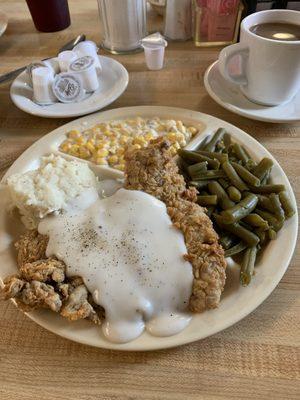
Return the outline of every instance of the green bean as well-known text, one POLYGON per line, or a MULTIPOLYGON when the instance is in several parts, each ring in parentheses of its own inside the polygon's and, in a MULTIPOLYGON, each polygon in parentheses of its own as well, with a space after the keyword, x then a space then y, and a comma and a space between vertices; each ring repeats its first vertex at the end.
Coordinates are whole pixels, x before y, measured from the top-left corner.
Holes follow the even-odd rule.
POLYGON ((251 186, 251 191, 255 193, 262 194, 278 193, 285 190, 285 186, 281 184, 267 184, 269 185, 264 185, 257 187, 251 186))
POLYGON ((227 224, 232 224, 242 219, 253 211, 257 204, 258 200, 257 195, 256 197, 254 194, 250 194, 242 200, 233 207, 224 211, 220 212, 223 219, 223 222, 227 224))
POLYGON ((243 251, 247 248, 247 245, 242 241, 239 242, 239 243, 234 246, 230 248, 225 250, 225 257, 232 257, 232 256, 237 254, 243 251))
POLYGON ((217 196, 215 195, 201 195, 197 196, 197 203, 202 206, 216 205, 217 203, 217 196))
POLYGON ((200 172, 207 171, 207 163, 205 160, 204 162, 200 162, 192 165, 189 165, 187 168, 187 170, 190 176, 193 178, 193 174, 200 172))
POLYGON ((253 170, 252 173, 261 180, 262 180, 267 172, 271 169, 273 165, 273 161, 271 159, 267 158, 263 158, 259 163, 253 170))
POLYGON ((233 235, 227 234, 225 234, 220 237, 219 242, 223 248, 227 250, 228 249, 233 246, 236 240, 236 239, 233 235))
POLYGON ((258 205, 264 209, 270 211, 271 213, 274 212, 272 204, 270 200, 269 196, 261 195, 262 194, 257 194, 258 200, 258 205))
POLYGON ((245 147, 241 145, 242 148, 248 158, 248 160, 249 160, 253 161, 251 157, 251 156, 248 151, 245 147))
POLYGON ((245 165, 249 159, 249 157, 242 146, 240 144, 236 143, 233 146, 233 150, 237 158, 243 162, 245 165))
POLYGON ((267 230, 269 227, 269 226, 268 222, 264 220, 261 216, 255 213, 252 213, 244 217, 243 221, 252 226, 258 228, 263 231, 267 230))
POLYGON ((204 148, 208 142, 210 138, 210 135, 207 135, 199 144, 196 148, 195 150, 198 151, 196 150, 204 149, 204 148))
POLYGON ((218 204, 219 204, 221 208, 225 210, 234 206, 234 204, 229 198, 227 194, 220 184, 219 183, 215 181, 211 181, 208 185, 208 189, 211 194, 217 195, 218 200, 218 204))
POLYGON ((245 184, 240 178, 231 164, 228 161, 223 163, 222 162, 221 166, 228 178, 235 187, 241 191, 245 190, 249 189, 248 188, 245 184))
POLYGON ((226 189, 230 186, 230 182, 223 178, 219 178, 221 179, 218 179, 219 184, 225 189, 226 189))
POLYGON ((205 190, 200 190, 202 191, 198 194, 200 195, 207 196, 210 194, 205 190))
POLYGON ((254 230, 253 229, 253 227, 245 222, 243 221, 245 220, 240 220, 239 223, 241 226, 250 231, 254 230))
POLYGON ((226 132, 223 137, 223 141, 226 149, 228 149, 228 148, 231 144, 231 138, 230 134, 229 134, 226 132))
POLYGON ((278 219, 281 220, 285 218, 285 214, 283 209, 281 206, 280 200, 278 195, 274 193, 271 193, 269 197, 271 203, 275 214, 278 219))
POLYGON ((219 128, 215 133, 212 138, 205 147, 204 150, 209 151, 214 151, 216 145, 218 141, 222 139, 223 135, 225 134, 225 129, 223 128, 219 128))
POLYGON ((205 162, 205 160, 210 168, 214 169, 218 169, 220 165, 220 163, 218 160, 209 158, 210 157, 203 156, 200 154, 194 151, 190 151, 183 149, 179 149, 178 151, 178 155, 186 161, 190 163, 194 163, 205 162))
POLYGON ((228 193, 230 199, 235 202, 239 202, 241 199, 241 193, 238 189, 233 186, 229 186, 227 189, 227 193, 228 193))
POLYGON ((211 216, 215 210, 215 207, 214 206, 210 206, 206 208, 206 213, 210 218, 211 216))
POLYGON ((227 161, 228 159, 228 155, 226 154, 214 152, 211 152, 202 150, 198 150, 197 153, 204 156, 208 157, 212 159, 216 159, 221 162, 227 161))
POLYGON ((218 225, 225 230, 235 235, 245 242, 250 246, 254 246, 258 244, 259 240, 259 237, 250 231, 241 226, 239 223, 230 224, 226 224, 222 222, 222 217, 214 213, 213 216, 218 225))
POLYGON ((193 175, 193 180, 195 181, 202 180, 217 179, 223 177, 225 175, 223 171, 213 170, 210 170, 201 172, 198 173, 193 175))
POLYGON ((234 168, 238 175, 247 183, 252 186, 259 186, 260 184, 260 180, 254 175, 249 171, 241 165, 237 163, 233 162, 231 162, 231 164, 234 168))
POLYGON ((266 231, 261 231, 260 229, 256 229, 258 230, 255 230, 255 234, 259 237, 260 241, 259 243, 262 245, 264 245, 266 241, 267 237, 266 235, 266 231))
POLYGON ((271 229, 269 229, 268 232, 268 236, 270 240, 275 240, 277 235, 275 230, 271 229))
POLYGON ((249 159, 245 165, 245 168, 250 171, 252 171, 256 166, 257 165, 255 161, 251 159, 249 159))
POLYGON ((279 194, 279 198, 283 209, 285 214, 286 218, 288 218, 292 217, 295 213, 292 203, 286 191, 281 191, 279 194))
POLYGON ((267 211, 259 210, 261 209, 256 208, 255 212, 268 222, 271 228, 272 227, 276 232, 278 231, 282 228, 284 220, 278 220, 274 215, 267 211))
POLYGON ((265 185, 269 183, 268 182, 270 178, 271 172, 271 168, 264 176, 261 181, 261 185, 265 185))
POLYGON ((208 180, 203 180, 201 181, 190 181, 188 184, 199 189, 205 188, 210 181, 208 180))
POLYGON ((215 147, 215 152, 220 153, 222 153, 224 149, 225 150, 226 150, 223 140, 223 139, 219 141, 218 141, 215 147))
POLYGON ((246 249, 241 266, 240 277, 240 281, 243 286, 248 286, 254 273, 254 267, 256 259, 257 250, 256 246, 254 246, 247 249, 246 249))

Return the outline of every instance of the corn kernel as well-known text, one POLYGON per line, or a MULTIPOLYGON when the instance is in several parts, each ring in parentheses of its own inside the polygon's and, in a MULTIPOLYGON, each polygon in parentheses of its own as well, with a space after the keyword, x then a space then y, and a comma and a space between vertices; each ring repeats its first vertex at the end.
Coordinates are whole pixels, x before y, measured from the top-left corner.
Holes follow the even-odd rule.
POLYGON ((100 149, 98 150, 97 151, 97 157, 105 157, 109 154, 108 150, 104 149, 100 149))
POLYGON ((79 150, 79 154, 80 158, 84 158, 85 159, 89 158, 91 154, 90 153, 88 149, 84 148, 80 148, 79 150))
POLYGON ((101 165, 106 165, 108 164, 106 160, 107 159, 101 158, 103 157, 98 157, 96 160, 96 164, 101 165))
POLYGON ((111 146, 115 146, 119 143, 118 142, 116 139, 112 139, 112 141, 111 139, 109 143, 110 145, 111 146))
POLYGON ((119 159, 116 155, 112 155, 114 156, 110 156, 108 159, 108 162, 111 164, 116 164, 119 160, 119 159))
POLYGON ((173 131, 169 132, 168 131, 167 135, 166 135, 169 140, 174 141, 177 139, 177 133, 173 131))
POLYGON ((70 151, 74 152, 78 152, 79 150, 79 145, 75 144, 73 144, 70 149, 70 151))
POLYGON ((138 136, 134 138, 133 143, 136 144, 140 144, 142 145, 146 143, 146 141, 144 137, 142 136, 138 136))
POLYGON ((125 165, 123 164, 118 164, 113 166, 115 167, 113 168, 123 171, 125 170, 125 165))
POLYGON ((123 147, 119 147, 116 151, 116 154, 119 156, 124 154, 125 150, 123 147))
POLYGON ((178 141, 183 140, 185 139, 185 135, 183 133, 177 132, 176 134, 176 138, 178 141))
POLYGON ((183 131, 184 126, 182 122, 183 121, 178 120, 177 122, 176 120, 176 127, 181 131, 183 131))
POLYGON ((149 141, 153 139, 154 137, 154 135, 150 132, 149 132, 145 134, 144 137, 147 141, 149 141))
POLYGON ((60 147, 60 148, 63 152, 67 152, 72 146, 72 144, 68 142, 63 142, 60 147))
POLYGON ((141 146, 138 144, 131 144, 133 145, 129 146, 129 149, 132 150, 136 150, 141 149, 141 146))
POLYGON ((99 128, 97 129, 102 130, 107 129, 108 125, 107 123, 100 123, 96 125, 95 128, 99 128))
POLYGON ((105 143, 101 142, 97 142, 95 145, 96 150, 102 149, 105 148, 105 143))
POLYGON ((110 147, 109 148, 109 153, 113 155, 116 154, 117 148, 116 146, 112 146, 110 147))
POLYGON ((126 144, 129 140, 130 142, 130 137, 126 136, 121 136, 120 141, 121 144, 126 144))
POLYGON ((189 127, 188 129, 191 134, 194 135, 197 133, 197 129, 194 127, 189 127))
POLYGON ((82 136, 77 138, 76 137, 75 142, 80 145, 85 143, 85 141, 84 137, 83 138, 82 136))
POLYGON ((87 141, 86 147, 90 152, 94 152, 95 151, 95 147, 94 144, 93 144, 89 141, 88 143, 87 141))
POLYGON ((167 130, 166 126, 162 125, 161 125, 156 128, 157 132, 162 132, 167 130))
POLYGON ((75 131, 75 129, 70 131, 69 131, 67 135, 69 137, 67 138, 75 139, 81 136, 81 135, 80 131, 76 129, 75 131))

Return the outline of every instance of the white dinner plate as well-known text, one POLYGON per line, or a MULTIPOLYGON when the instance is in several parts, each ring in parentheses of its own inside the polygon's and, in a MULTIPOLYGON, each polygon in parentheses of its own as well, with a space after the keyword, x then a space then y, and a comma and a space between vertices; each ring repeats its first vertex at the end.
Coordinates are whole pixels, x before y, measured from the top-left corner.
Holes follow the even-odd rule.
POLYGON ((6 14, 2 11, 0 9, 0 36, 2 36, 2 35, 6 30, 8 23, 8 18, 6 14))
POLYGON ((29 83, 29 78, 25 70, 15 79, 11 86, 10 93, 13 103, 19 108, 27 113, 42 117, 53 118, 65 118, 85 115, 92 113, 105 107, 117 99, 125 90, 128 84, 129 78, 128 73, 124 66, 112 58, 104 56, 99 56, 100 61, 102 68, 101 74, 99 78, 99 89, 93 93, 88 95, 80 102, 68 104, 64 103, 55 103, 51 105, 43 106, 37 104, 32 100, 33 96, 33 91, 29 83))
MULTIPOLYGON (((145 332, 138 338, 131 342, 124 344, 117 344, 109 342, 103 336, 100 328, 86 321, 70 322, 50 311, 46 310, 27 313, 28 317, 47 329, 61 336, 81 343, 109 349, 127 350, 151 350, 171 347, 195 341, 214 334, 226 328, 239 321, 250 313, 264 301, 274 289, 287 269, 295 247, 298 227, 298 219, 297 214, 286 221, 276 240, 270 242, 260 258, 256 267, 256 273, 248 287, 241 287, 239 283, 239 268, 234 262, 229 262, 226 285, 219 308, 207 311, 201 314, 195 314, 189 326, 179 334, 168 337, 154 337, 145 332)), ((103 121, 126 118, 136 116, 170 118, 183 121, 188 124, 203 126, 200 134, 190 142, 187 148, 192 149, 207 135, 213 133, 218 127, 224 127, 238 143, 242 143, 254 158, 259 159, 266 156, 271 158, 274 163, 272 175, 274 183, 284 183, 296 210, 295 198, 289 182, 283 170, 274 158, 260 143, 243 131, 228 123, 212 116, 198 112, 177 108, 154 106, 142 106, 116 109, 97 113, 71 122, 53 131, 36 142, 19 157, 7 172, 3 180, 13 173, 26 171, 35 168, 39 157, 55 149, 64 138, 65 133, 69 130, 74 128, 83 129, 103 121)), ((15 273, 17 269, 15 254, 12 243, 17 237, 21 225, 20 221, 13 221, 5 209, 5 197, 0 194, 0 275, 2 279, 9 274, 15 273)), ((114 170, 105 169, 105 177, 114 176, 114 170)))
MULTIPOLYGON (((204 78, 204 85, 209 95, 219 104, 230 111, 237 114, 251 119, 276 123, 285 123, 300 120, 300 91, 290 102, 276 106, 265 106, 254 103, 247 99, 236 84, 229 82, 223 78, 219 71, 218 64, 218 60, 207 68, 204 78)), ((235 64, 231 67, 235 68, 235 64)))

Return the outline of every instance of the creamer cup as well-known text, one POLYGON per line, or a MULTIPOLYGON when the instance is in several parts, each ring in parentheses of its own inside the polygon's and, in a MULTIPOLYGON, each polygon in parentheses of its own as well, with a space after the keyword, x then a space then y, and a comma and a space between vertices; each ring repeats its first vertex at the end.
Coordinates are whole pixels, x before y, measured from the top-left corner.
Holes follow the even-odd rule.
POLYGON ((94 57, 89 56, 85 56, 78 58, 72 62, 69 69, 72 73, 80 75, 80 77, 82 80, 83 86, 86 92, 92 92, 96 91, 99 87, 99 82, 96 70, 94 57))

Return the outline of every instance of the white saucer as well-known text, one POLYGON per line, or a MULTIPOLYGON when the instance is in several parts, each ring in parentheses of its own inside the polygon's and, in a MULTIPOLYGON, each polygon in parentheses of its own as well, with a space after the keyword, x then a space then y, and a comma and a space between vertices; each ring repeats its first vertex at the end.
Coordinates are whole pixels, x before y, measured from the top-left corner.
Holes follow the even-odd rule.
POLYGON ((19 108, 27 113, 42 117, 53 118, 65 118, 85 115, 94 112, 103 108, 115 101, 124 91, 127 87, 129 78, 128 73, 124 66, 117 61, 109 57, 99 56, 100 61, 102 68, 101 76, 99 78, 100 88, 90 95, 87 95, 81 102, 68 104, 64 103, 57 103, 46 106, 41 106, 32 101, 33 91, 29 84, 29 78, 26 71, 22 72, 14 81, 11 86, 10 93, 13 103, 19 108))
POLYGON ((300 120, 300 92, 288 103, 278 106, 268 107, 253 103, 243 95, 238 86, 225 80, 220 74, 218 66, 218 61, 216 61, 207 69, 204 78, 204 84, 207 91, 212 98, 219 104, 225 108, 237 114, 247 117, 251 119, 269 122, 278 123, 290 122, 300 120))

